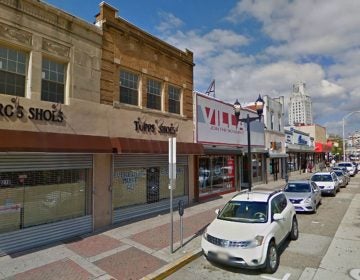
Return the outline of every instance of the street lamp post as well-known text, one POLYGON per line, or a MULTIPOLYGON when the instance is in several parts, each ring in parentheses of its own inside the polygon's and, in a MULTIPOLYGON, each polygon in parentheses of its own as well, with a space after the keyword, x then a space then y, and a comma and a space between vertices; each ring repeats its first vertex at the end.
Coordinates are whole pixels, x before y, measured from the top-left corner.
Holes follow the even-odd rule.
POLYGON ((351 112, 344 116, 342 120, 343 122, 343 161, 346 161, 345 141, 345 119, 352 115, 352 114, 356 113, 360 113, 360 111, 355 111, 351 112))
POLYGON ((233 106, 234 108, 234 112, 237 120, 237 124, 240 120, 240 122, 246 122, 247 126, 247 132, 248 164, 249 189, 248 187, 249 191, 251 191, 252 183, 252 164, 251 145, 250 128, 250 124, 251 122, 256 120, 261 121, 261 117, 263 113, 263 110, 265 102, 264 101, 261 97, 261 95, 259 95, 258 99, 255 101, 255 105, 258 116, 259 117, 250 117, 248 113, 246 118, 240 118, 241 105, 238 100, 236 100, 233 106))

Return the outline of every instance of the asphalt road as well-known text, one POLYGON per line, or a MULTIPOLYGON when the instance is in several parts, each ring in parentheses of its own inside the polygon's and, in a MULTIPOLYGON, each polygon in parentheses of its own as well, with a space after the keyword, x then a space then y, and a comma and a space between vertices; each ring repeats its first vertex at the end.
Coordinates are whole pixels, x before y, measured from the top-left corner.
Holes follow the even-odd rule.
POLYGON ((275 280, 279 279, 286 280, 293 280, 298 279, 305 280, 304 276, 300 277, 307 268, 318 268, 322 259, 326 253, 342 219, 346 212, 355 194, 360 193, 360 173, 354 177, 346 188, 342 188, 340 192, 334 197, 327 196, 323 197, 322 202, 316 214, 298 214, 298 218, 300 235, 298 241, 287 242, 281 247, 280 265, 276 273, 269 275, 256 270, 235 269, 208 262, 203 256, 195 260, 165 279, 176 280, 209 279, 213 280, 218 279, 264 279, 275 280))

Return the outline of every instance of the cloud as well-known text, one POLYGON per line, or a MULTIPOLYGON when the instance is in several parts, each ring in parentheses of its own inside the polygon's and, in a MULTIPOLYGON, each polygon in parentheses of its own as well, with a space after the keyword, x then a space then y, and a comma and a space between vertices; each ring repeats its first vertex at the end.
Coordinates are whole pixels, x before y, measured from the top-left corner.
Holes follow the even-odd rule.
POLYGON ((311 0, 296 0, 292 1, 284 0, 274 0, 262 1, 244 0, 237 4, 228 17, 232 22, 238 22, 247 17, 253 17, 262 24, 263 32, 272 39, 280 43, 278 46, 272 46, 267 49, 268 54, 281 56, 308 55, 314 54, 319 55, 330 54, 332 55, 358 46, 360 38, 360 18, 358 15, 360 12, 360 6, 357 1, 349 0, 344 0, 340 3, 336 0, 323 1, 311 0))
POLYGON ((167 12, 162 11, 158 14, 161 20, 160 24, 155 28, 160 32, 165 33, 169 32, 174 29, 178 29, 179 28, 184 24, 183 21, 171 13, 167 13, 167 12))

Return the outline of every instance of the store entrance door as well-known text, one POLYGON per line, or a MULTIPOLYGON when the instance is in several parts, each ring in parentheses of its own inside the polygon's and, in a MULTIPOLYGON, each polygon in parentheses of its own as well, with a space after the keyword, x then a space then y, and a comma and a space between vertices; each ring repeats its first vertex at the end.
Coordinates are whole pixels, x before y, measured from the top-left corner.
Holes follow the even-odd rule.
POLYGON ((147 169, 147 203, 152 203, 157 202, 159 201, 160 183, 160 169, 157 167, 152 167, 147 169))

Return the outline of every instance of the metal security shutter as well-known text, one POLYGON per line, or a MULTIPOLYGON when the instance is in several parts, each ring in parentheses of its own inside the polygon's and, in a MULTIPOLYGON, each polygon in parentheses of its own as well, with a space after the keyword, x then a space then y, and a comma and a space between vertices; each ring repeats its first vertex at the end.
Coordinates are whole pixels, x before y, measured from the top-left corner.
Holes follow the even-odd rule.
POLYGON ((90 154, 27 154, 14 154, 0 153, 0 172, 13 171, 21 171, 44 170, 69 169, 92 168, 92 155, 90 154))
MULTIPOLYGON (((165 199, 163 200, 162 200, 157 203, 150 204, 146 204, 139 206, 127 207, 122 209, 118 209, 113 212, 113 223, 117 223, 127 221, 132 219, 141 217, 162 212, 168 210, 169 210, 170 205, 170 201, 169 199, 165 199)), ((179 200, 183 200, 187 206, 188 202, 188 197, 186 196, 181 196, 183 197, 178 197, 173 199, 173 208, 177 210, 179 200)))
POLYGON ((92 215, 82 217, 64 221, 48 224, 37 226, 3 234, 0 234, 0 256, 3 255, 25 250, 53 242, 92 232, 92 215))
MULTIPOLYGON (((147 168, 145 167, 162 166, 167 166, 168 164, 168 156, 160 155, 115 155, 114 162, 114 167, 117 168, 129 168, 142 167, 147 168)), ((186 156, 177 156, 177 165, 187 165, 188 163, 188 157, 186 156)))

